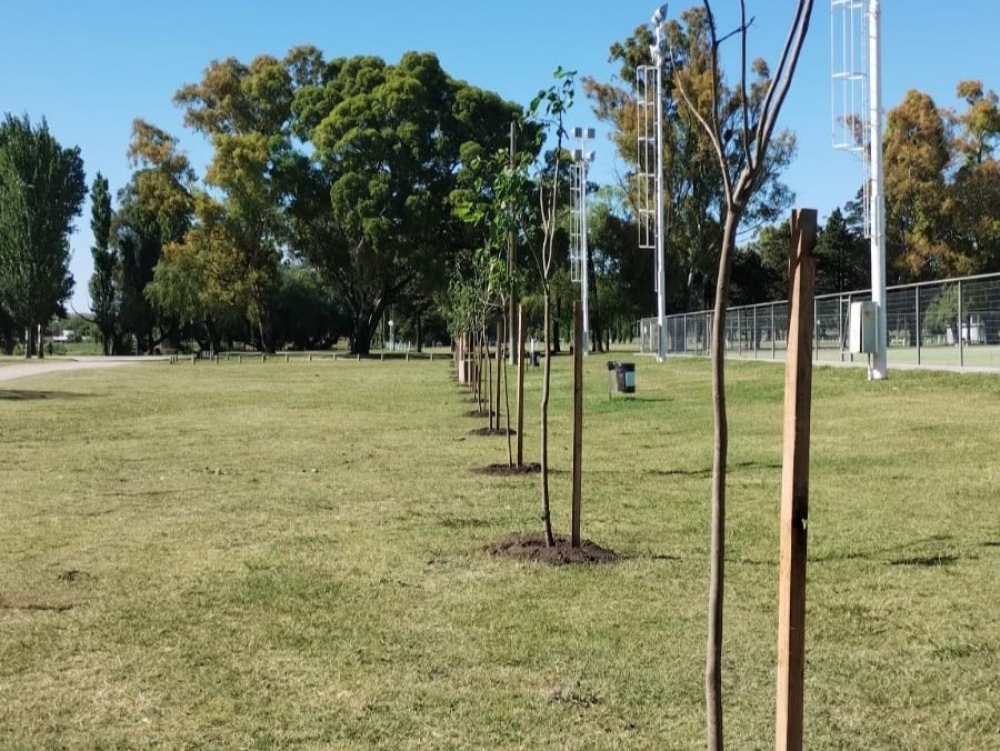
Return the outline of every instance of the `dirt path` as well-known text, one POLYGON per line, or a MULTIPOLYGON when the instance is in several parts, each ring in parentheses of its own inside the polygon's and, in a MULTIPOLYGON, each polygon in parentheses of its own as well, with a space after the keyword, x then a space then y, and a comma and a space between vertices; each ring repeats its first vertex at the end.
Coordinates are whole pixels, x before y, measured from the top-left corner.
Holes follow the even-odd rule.
POLYGON ((164 362, 169 358, 161 357, 134 357, 124 358, 102 357, 79 357, 75 358, 52 358, 39 361, 35 360, 18 363, 0 365, 0 382, 18 379, 60 371, 86 369, 115 367, 133 364, 164 362))

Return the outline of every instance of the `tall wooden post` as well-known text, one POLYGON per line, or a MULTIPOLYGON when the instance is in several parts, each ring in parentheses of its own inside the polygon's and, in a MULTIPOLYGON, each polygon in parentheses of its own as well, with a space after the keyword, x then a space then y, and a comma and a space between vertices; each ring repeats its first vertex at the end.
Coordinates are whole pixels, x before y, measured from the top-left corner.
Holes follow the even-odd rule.
POLYGON ((518 305, 517 356, 517 416, 516 427, 517 449, 517 467, 523 467, 523 438, 524 416, 524 377, 525 365, 524 360, 525 324, 526 320, 523 305, 518 305))
POLYGON ((581 542, 582 450, 583 414, 583 358, 584 354, 582 301, 576 300, 574 306, 574 348, 573 416, 572 479, 571 547, 578 548, 581 542))
POLYGON ((791 242, 789 250, 789 275, 790 279, 788 349, 786 355, 783 458, 780 523, 780 558, 776 745, 776 751, 801 751, 803 743, 803 715, 806 571, 812 362, 811 355, 813 329, 816 262, 814 254, 817 236, 817 212, 811 208, 794 211, 791 220, 791 242))
POLYGON ((502 396, 501 392, 502 386, 503 350, 504 350, 503 329, 503 325, 502 320, 498 320, 496 331, 496 366, 497 370, 496 377, 496 406, 495 427, 498 434, 501 430, 501 408, 502 396))

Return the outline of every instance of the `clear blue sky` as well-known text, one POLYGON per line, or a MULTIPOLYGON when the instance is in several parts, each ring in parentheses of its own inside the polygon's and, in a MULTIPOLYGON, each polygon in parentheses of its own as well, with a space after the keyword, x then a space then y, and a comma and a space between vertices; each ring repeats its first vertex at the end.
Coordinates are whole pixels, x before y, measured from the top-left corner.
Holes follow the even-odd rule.
MULTIPOLYGON (((81 147, 89 181, 100 170, 117 192, 130 176, 125 153, 133 118, 142 117, 178 136, 197 168, 203 166, 209 155, 202 138, 182 128, 180 112, 171 104, 172 94, 185 83, 198 81, 210 60, 234 56, 246 62, 262 52, 280 56, 293 46, 310 42, 322 49, 327 58, 371 53, 394 63, 405 50, 435 51, 450 74, 524 104, 550 81, 556 65, 607 80, 616 72, 607 62, 608 46, 648 21, 657 3, 644 0, 508 0, 502 3, 448 0, 385 0, 381 2, 182 0, 150 4, 117 0, 6 2, 0 37, 0 112, 27 113, 36 121, 44 116, 61 144, 81 147)), ((954 87, 962 79, 981 78, 987 88, 1000 88, 996 49, 1000 7, 980 0, 883 0, 884 108, 896 106, 910 87, 929 93, 939 105, 956 106, 954 87)), ((821 218, 853 197, 861 179, 859 162, 831 148, 830 9, 828 0, 817 0, 807 46, 779 124, 798 133, 798 157, 784 178, 797 195, 797 205, 819 209, 821 218)), ((750 52, 774 63, 790 23, 794 0, 747 0, 748 14, 755 16, 750 52)), ((91 273, 89 203, 73 237, 74 308, 88 310, 87 282, 91 273)), ((612 183, 620 170, 604 133, 599 130, 593 180, 612 183)), ((721 31, 735 27, 736 0, 714 0, 721 31)), ((571 115, 571 125, 596 125, 587 102, 581 98, 571 115)), ((723 52, 726 68, 736 69, 738 47, 731 42, 723 52)), ((670 7, 670 16, 695 3, 690 0, 670 7)))

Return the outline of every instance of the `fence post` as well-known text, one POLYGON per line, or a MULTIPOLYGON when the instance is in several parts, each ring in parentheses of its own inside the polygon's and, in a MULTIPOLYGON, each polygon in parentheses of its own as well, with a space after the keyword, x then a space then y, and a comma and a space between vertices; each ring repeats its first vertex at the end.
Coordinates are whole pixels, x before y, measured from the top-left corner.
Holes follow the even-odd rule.
POLYGON ((776 359, 776 336, 774 312, 775 308, 775 303, 771 303, 770 308, 770 332, 769 336, 771 343, 771 348, 772 360, 776 359))
MULTIPOLYGON (((852 301, 852 295, 849 293, 847 297, 847 304, 849 316, 850 316, 850 313, 852 301)), ((854 353, 849 351, 848 356, 848 361, 852 363, 854 362, 854 353)), ((848 316, 848 326, 850 326, 850 319, 848 316)))
POLYGON ((756 359, 758 355, 759 344, 758 331, 758 312, 759 306, 755 305, 753 309, 753 328, 752 332, 753 342, 754 358, 756 359))
POLYGON ((843 362, 844 356, 844 300, 842 295, 838 295, 838 344, 840 361, 843 362))
POLYGON ((915 331, 916 353, 916 360, 918 367, 921 363, 921 331, 919 286, 914 288, 915 294, 915 331))
POLYGON ((737 329, 738 356, 742 356, 742 323, 741 308, 737 308, 737 321, 736 319, 737 329))
POLYGON ((960 367, 964 367, 963 318, 962 282, 957 281, 958 291, 957 313, 958 321, 958 332, 959 360, 960 367))

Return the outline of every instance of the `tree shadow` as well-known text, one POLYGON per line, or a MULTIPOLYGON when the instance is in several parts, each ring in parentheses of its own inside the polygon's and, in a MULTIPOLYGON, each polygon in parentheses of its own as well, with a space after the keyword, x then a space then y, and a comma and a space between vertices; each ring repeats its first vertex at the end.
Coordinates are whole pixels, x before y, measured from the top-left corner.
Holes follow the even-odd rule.
POLYGON ((9 401, 21 401, 54 400, 71 399, 95 396, 92 394, 72 392, 15 389, 0 389, 0 400, 9 401))

